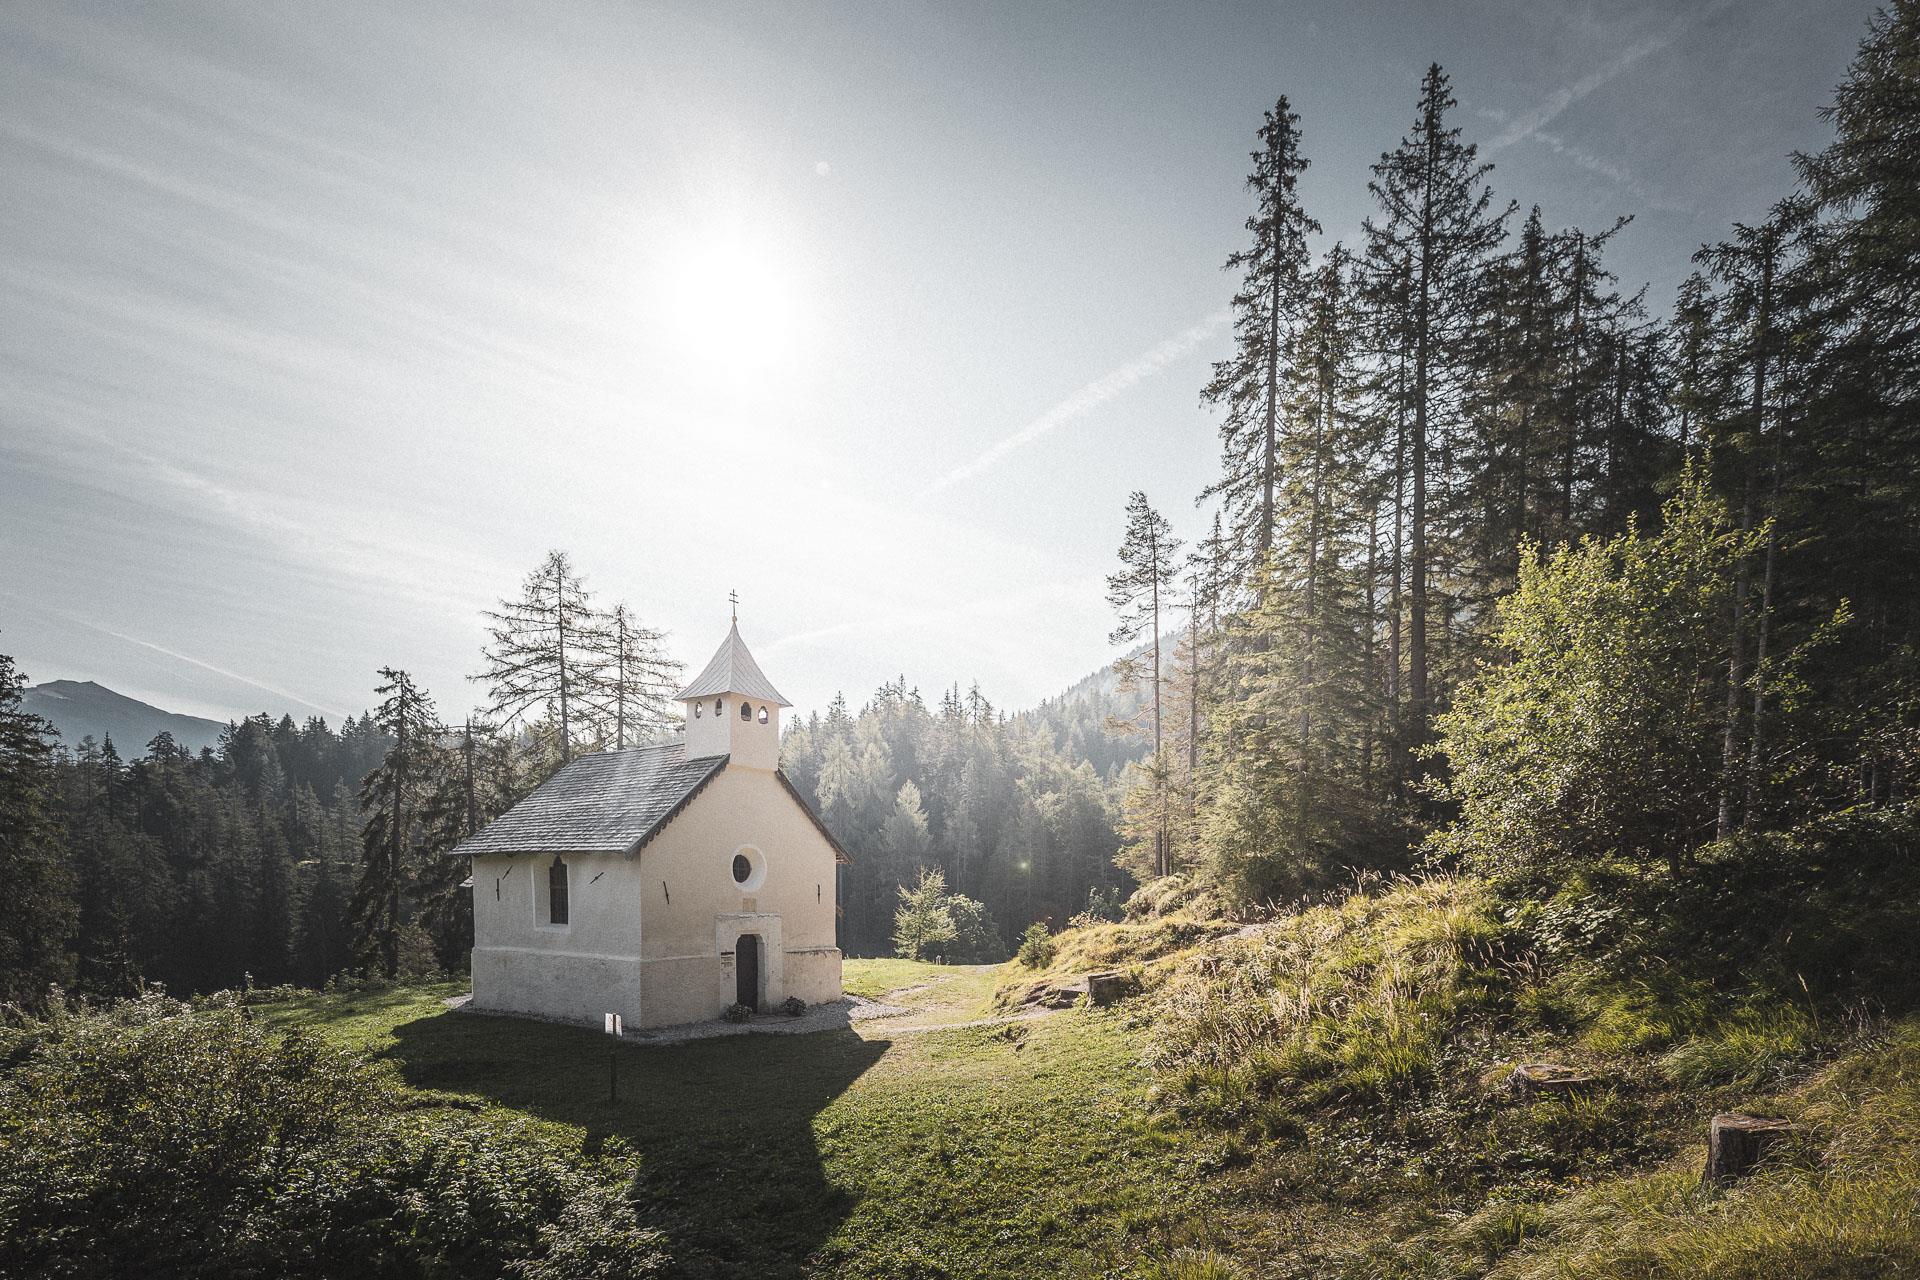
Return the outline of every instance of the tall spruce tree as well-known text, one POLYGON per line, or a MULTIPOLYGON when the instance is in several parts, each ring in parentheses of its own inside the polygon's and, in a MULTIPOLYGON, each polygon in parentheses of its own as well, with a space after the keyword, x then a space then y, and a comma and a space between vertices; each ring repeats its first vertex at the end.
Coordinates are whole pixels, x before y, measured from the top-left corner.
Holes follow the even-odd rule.
POLYGON ((393 742, 378 767, 368 774, 360 790, 360 804, 363 816, 361 868, 351 905, 361 958, 391 978, 400 974, 403 930, 409 925, 416 885, 421 871, 419 854, 426 803, 444 762, 438 740, 441 729, 431 701, 405 671, 382 667, 376 692, 384 699, 374 713, 374 721, 393 742))
POLYGON ((1136 490, 1129 499, 1125 534, 1118 553, 1122 568, 1108 578, 1108 601, 1118 612, 1118 623, 1108 638, 1114 645, 1131 645, 1145 635, 1150 639, 1146 658, 1127 657, 1115 665, 1125 682, 1148 685, 1152 751, 1148 767, 1153 811, 1152 837, 1154 874, 1163 876, 1172 870, 1169 811, 1169 772, 1164 747, 1164 675, 1162 659, 1162 610, 1172 606, 1172 590, 1179 567, 1180 540, 1174 537, 1169 523, 1152 507, 1145 493, 1136 490))
POLYGON ((1403 472, 1406 495, 1406 718, 1403 747, 1416 752, 1430 737, 1434 703, 1430 682, 1433 569, 1436 559, 1433 496, 1452 477, 1432 464, 1448 455, 1452 439, 1462 428, 1463 393, 1472 365, 1481 278, 1502 240, 1510 208, 1496 211, 1486 177, 1491 170, 1446 116, 1457 104, 1437 63, 1426 72, 1413 128, 1396 150, 1383 154, 1368 185, 1378 209, 1365 223, 1367 276, 1371 303, 1380 313, 1375 332, 1386 343, 1380 357, 1397 375, 1382 383, 1403 436, 1395 458, 1396 484, 1403 472))
POLYGON ((1234 354, 1215 366, 1202 400, 1221 408, 1222 474, 1201 497, 1222 499, 1235 561, 1245 580, 1274 547, 1277 491, 1281 481, 1278 457, 1284 350, 1289 329, 1303 309, 1308 261, 1307 236, 1321 229, 1300 204, 1296 183, 1309 162, 1300 152, 1299 118, 1284 96, 1265 115, 1247 184, 1255 198, 1255 212, 1245 223, 1253 243, 1229 256, 1225 269, 1239 273, 1239 284, 1233 298, 1234 354))

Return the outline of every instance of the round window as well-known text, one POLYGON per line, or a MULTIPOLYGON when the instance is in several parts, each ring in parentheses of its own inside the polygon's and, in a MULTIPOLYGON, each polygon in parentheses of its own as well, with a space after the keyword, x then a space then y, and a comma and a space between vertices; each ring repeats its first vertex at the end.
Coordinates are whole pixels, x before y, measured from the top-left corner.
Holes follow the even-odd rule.
POLYGON ((733 877, 736 883, 744 884, 750 879, 753 869, 751 860, 744 854, 736 854, 733 859, 732 870, 733 877))

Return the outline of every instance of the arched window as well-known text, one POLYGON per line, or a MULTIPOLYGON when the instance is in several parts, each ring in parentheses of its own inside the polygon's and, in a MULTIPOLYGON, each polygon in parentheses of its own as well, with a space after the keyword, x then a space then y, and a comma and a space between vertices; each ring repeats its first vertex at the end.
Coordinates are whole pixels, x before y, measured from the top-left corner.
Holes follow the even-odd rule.
POLYGON ((757 719, 759 723, 764 724, 769 723, 769 713, 767 707, 763 706, 758 709, 757 719))
POLYGON ((559 925, 568 924, 568 869, 563 860, 556 856, 549 869, 549 923, 559 925))
POLYGON ((703 715, 704 703, 693 703, 693 712, 694 718, 699 718, 703 715))
POLYGON ((740 706, 740 713, 742 721, 750 721, 752 717, 752 709, 750 705, 743 701, 740 706))
POLYGON ((723 714, 723 699, 716 698, 714 706, 714 712, 717 718, 723 714))

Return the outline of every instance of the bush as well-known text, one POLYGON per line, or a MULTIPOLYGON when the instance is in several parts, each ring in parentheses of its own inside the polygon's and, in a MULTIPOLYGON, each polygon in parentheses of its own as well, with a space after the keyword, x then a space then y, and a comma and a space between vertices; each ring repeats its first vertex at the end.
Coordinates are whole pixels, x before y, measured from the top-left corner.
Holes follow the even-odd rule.
POLYGON ((797 997, 790 996, 781 1004, 781 1011, 788 1016, 796 1018, 803 1016, 807 1010, 807 1003, 797 997))
POLYGON ((745 1023, 751 1020, 754 1010, 748 1005, 736 1002, 728 1006, 722 1015, 725 1020, 732 1023, 745 1023))
POLYGON ((1022 937, 1017 954, 1018 961, 1030 968, 1044 968, 1051 964, 1055 953, 1055 944, 1044 922, 1036 921, 1028 926, 1022 937))
POLYGON ((1569 870, 1605 862, 1678 865, 1714 823, 1723 725, 1715 684, 1726 663, 1721 625, 1738 563, 1755 548, 1757 535, 1736 531, 1701 475, 1688 471, 1652 537, 1633 529, 1606 542, 1591 538, 1550 552, 1524 547, 1517 589, 1497 603, 1497 646, 1511 658, 1466 681, 1436 723, 1445 759, 1444 794, 1459 806, 1459 821, 1432 838, 1434 848, 1474 868, 1536 884, 1551 883, 1569 870))
POLYGON ((369 1060, 297 1035, 272 1034, 230 1000, 195 1009, 153 995, 106 1011, 63 1015, 42 1026, 39 1038, 0 1080, 0 1275, 262 1277, 556 1274, 557 1250, 605 1247, 598 1276, 657 1275, 666 1262, 660 1241, 618 1193, 633 1177, 632 1162, 613 1156, 588 1158, 535 1122, 492 1119, 408 1093, 369 1060), (570 1238, 565 1224, 590 1224, 591 1239, 570 1238))

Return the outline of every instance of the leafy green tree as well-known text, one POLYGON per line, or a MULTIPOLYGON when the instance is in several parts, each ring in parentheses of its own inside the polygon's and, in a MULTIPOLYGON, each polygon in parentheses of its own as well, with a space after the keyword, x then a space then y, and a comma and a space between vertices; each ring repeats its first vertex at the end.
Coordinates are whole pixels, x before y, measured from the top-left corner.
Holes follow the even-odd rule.
POLYGON ((894 939, 896 954, 904 958, 922 960, 942 953, 945 945, 954 941, 958 934, 956 923, 950 910, 945 875, 939 869, 921 867, 916 885, 899 887, 899 905, 895 912, 894 939))
POLYGON ((1739 530, 1698 471, 1688 471, 1657 532, 1588 540, 1544 554, 1531 545, 1523 551, 1518 589, 1499 605, 1497 643, 1505 658, 1465 685, 1440 723, 1439 745, 1452 766, 1443 792, 1459 806, 1459 820, 1436 837, 1436 848, 1478 869, 1541 881, 1599 864, 1682 866, 1700 844, 1713 838, 1718 803, 1725 658, 1721 620, 1727 613, 1740 560, 1752 552, 1759 535, 1739 530))

